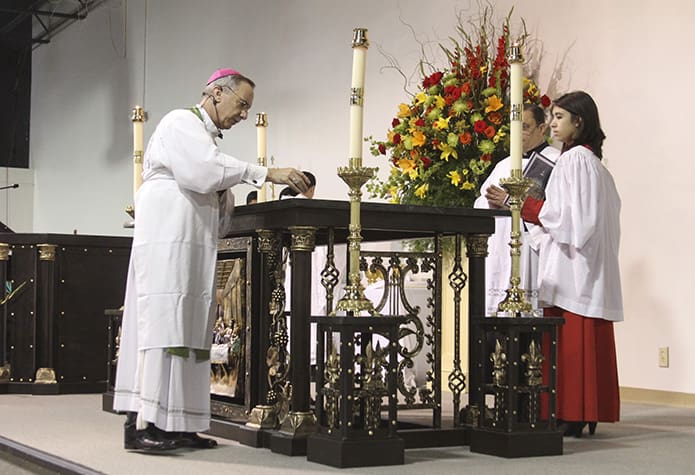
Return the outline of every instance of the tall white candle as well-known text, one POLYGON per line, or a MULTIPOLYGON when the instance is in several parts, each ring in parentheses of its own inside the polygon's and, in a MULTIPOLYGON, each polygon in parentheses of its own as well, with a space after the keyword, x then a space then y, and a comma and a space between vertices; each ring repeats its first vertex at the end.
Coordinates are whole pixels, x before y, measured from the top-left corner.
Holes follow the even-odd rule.
POLYGON ((511 69, 510 76, 510 100, 511 104, 510 125, 510 146, 511 170, 521 170, 522 158, 522 125, 523 103, 522 66, 523 58, 521 54, 521 45, 518 43, 513 43, 509 60, 511 69))
POLYGON ((136 106, 132 111, 131 119, 133 124, 133 198, 135 201, 135 196, 142 183, 142 179, 144 146, 144 111, 140 106, 136 106))
MULTIPOLYGON (((257 150, 258 164, 262 166, 267 166, 267 113, 261 112, 256 114, 257 140, 257 150)), ((267 201, 267 187, 265 183, 263 183, 260 188, 258 194, 257 202, 261 203, 267 201)))
POLYGON ((352 75, 350 95, 350 131, 349 150, 350 166, 362 167, 363 118, 363 106, 366 58, 366 54, 369 44, 367 38, 367 30, 362 28, 355 28, 353 39, 353 56, 352 75))

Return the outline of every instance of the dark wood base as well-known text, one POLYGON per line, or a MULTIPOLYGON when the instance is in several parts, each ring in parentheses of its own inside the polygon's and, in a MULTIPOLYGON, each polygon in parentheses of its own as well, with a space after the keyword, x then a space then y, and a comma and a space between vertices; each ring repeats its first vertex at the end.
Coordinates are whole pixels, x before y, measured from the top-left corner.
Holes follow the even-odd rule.
POLYGON ((307 454, 307 435, 293 435, 275 431, 270 434, 270 451, 290 456, 303 456, 307 454))
POLYGON ((105 382, 99 383, 66 383, 40 384, 28 382, 9 382, 0 384, 0 394, 21 394, 44 395, 69 394, 82 394, 99 393, 103 392, 106 388, 105 382))
POLYGON ((308 437, 307 444, 307 460, 339 468, 392 465, 402 465, 404 461, 404 454, 405 444, 403 439, 399 437, 382 439, 343 440, 334 438, 321 434, 313 434, 308 437))
POLYGON ((460 446, 469 445, 470 442, 469 431, 465 428, 435 429, 429 428, 424 429, 398 429, 397 434, 404 441, 406 449, 454 446, 460 446))
POLYGON ((270 431, 262 430, 246 426, 244 423, 228 421, 220 418, 211 418, 211 425, 208 433, 215 436, 236 441, 243 445, 250 446, 256 448, 270 448, 270 431))
POLYGON ((111 392, 106 392, 102 394, 102 409, 104 412, 117 413, 117 411, 114 411, 113 408, 114 394, 111 392))
POLYGON ((523 432, 509 433, 478 428, 472 428, 470 435, 470 448, 471 452, 510 458, 563 455, 563 434, 557 431, 553 432, 523 432))

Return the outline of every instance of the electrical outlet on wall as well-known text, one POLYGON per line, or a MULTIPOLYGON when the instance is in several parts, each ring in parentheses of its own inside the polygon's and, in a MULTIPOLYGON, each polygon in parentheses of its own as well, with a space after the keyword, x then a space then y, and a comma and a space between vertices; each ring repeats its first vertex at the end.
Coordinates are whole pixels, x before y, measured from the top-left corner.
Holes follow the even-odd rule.
POLYGON ((666 368, 670 367, 669 366, 669 347, 663 347, 659 348, 659 367, 666 368))

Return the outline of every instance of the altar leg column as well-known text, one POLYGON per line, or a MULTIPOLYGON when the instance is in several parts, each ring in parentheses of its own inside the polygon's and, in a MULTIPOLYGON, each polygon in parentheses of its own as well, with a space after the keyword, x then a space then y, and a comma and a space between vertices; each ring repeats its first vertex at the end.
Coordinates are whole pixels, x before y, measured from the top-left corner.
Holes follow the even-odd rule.
POLYGON ((285 382, 285 345, 280 341, 287 337, 284 323, 278 319, 284 319, 285 298, 284 291, 284 279, 282 279, 282 234, 272 230, 256 229, 258 249, 261 257, 261 276, 258 324, 251 341, 255 363, 262 373, 258 378, 257 397, 256 404, 249 415, 248 422, 237 431, 236 438, 240 443, 254 447, 269 446, 268 432, 276 429, 278 424, 278 395, 285 382), (269 354, 277 354, 277 361, 269 361, 269 354), (272 377, 270 373, 270 365, 274 365, 272 377))
POLYGON ((468 290, 469 294, 468 343, 468 353, 469 371, 468 390, 469 394, 467 407, 462 410, 461 419, 463 423, 471 424, 477 419, 482 408, 477 406, 481 399, 483 381, 480 376, 479 367, 481 363, 481 356, 477 350, 477 339, 485 336, 476 335, 477 328, 474 324, 476 319, 485 317, 485 303, 486 299, 485 278, 485 262, 488 255, 488 234, 471 234, 466 237, 466 248, 469 270, 469 279, 468 290))
POLYGON ((291 340, 290 345, 291 364, 290 379, 292 390, 289 413, 283 422, 279 433, 271 434, 270 451, 291 455, 305 455, 307 436, 317 431, 316 418, 310 407, 310 372, 309 321, 311 310, 311 259, 315 246, 315 238, 316 228, 308 226, 290 226, 291 236, 292 267, 290 317, 291 340))
MULTIPOLYGON (((0 243, 0 285, 2 285, 0 292, 3 302, 2 308, 0 310, 0 384, 8 383, 11 371, 7 351, 7 308, 5 299, 7 298, 6 281, 7 283, 7 268, 9 257, 9 244, 5 243, 0 243)), ((5 392, 0 387, 0 393, 5 392)))
POLYGON ((37 315, 35 315, 37 330, 35 345, 35 351, 37 362, 37 366, 33 394, 55 394, 59 392, 57 384, 54 360, 56 339, 55 318, 55 275, 56 245, 50 244, 37 244, 39 255, 38 285, 39 293, 37 297, 37 315))

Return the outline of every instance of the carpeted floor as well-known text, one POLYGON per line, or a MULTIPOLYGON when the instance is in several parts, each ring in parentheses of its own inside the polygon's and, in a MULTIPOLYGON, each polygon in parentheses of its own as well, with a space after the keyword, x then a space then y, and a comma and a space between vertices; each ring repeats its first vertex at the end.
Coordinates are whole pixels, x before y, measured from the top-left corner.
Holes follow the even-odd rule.
POLYGON ((22 449, 52 456, 57 460, 66 462, 62 473, 146 474, 187 475, 223 473, 251 475, 262 474, 293 474, 356 473, 409 475, 462 473, 487 474, 527 474, 540 475, 548 473, 577 474, 695 474, 695 409, 623 403, 622 422, 615 424, 599 424, 596 435, 564 439, 564 456, 508 459, 471 453, 468 447, 454 447, 405 450, 405 465, 342 470, 306 461, 306 457, 290 457, 241 445, 234 441, 218 439, 220 445, 214 450, 178 450, 170 455, 150 455, 128 452, 123 449, 123 417, 101 411, 101 395, 30 396, 5 394, 0 396, 0 474, 55 473, 15 457, 22 449))

